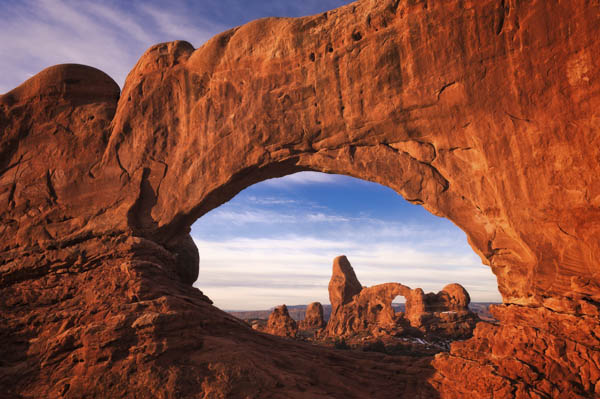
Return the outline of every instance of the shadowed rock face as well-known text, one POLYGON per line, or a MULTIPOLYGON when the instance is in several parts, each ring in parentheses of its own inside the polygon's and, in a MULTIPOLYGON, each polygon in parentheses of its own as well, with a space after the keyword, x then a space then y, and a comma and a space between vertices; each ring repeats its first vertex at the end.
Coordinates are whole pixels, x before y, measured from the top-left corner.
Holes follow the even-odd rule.
POLYGON ((323 308, 320 302, 311 302, 307 307, 305 313, 305 318, 299 322, 299 328, 305 330, 317 330, 321 329, 325 327, 325 323, 323 313, 323 308))
POLYGON ((373 365, 372 360, 340 360, 314 355, 316 349, 256 334, 211 306, 205 296, 191 286, 198 273, 198 254, 189 235, 189 226, 198 218, 255 182, 303 170, 346 174, 387 185, 411 201, 449 219, 466 232, 471 246, 497 277, 504 304, 493 309, 499 324, 480 324, 470 340, 454 344, 449 354, 437 355, 432 382, 442 397, 545 397, 585 398, 600 394, 599 328, 600 186, 598 179, 600 70, 595 56, 600 53, 599 3, 580 0, 556 3, 541 1, 421 1, 363 0, 330 12, 299 19, 262 19, 220 34, 196 50, 185 41, 162 44, 149 48, 129 75, 122 92, 104 73, 89 67, 66 65, 49 68, 0 98, 0 340, 0 388, 10 396, 51 397, 132 397, 249 396, 277 388, 284 396, 337 393, 345 397, 416 397, 428 372, 373 365))

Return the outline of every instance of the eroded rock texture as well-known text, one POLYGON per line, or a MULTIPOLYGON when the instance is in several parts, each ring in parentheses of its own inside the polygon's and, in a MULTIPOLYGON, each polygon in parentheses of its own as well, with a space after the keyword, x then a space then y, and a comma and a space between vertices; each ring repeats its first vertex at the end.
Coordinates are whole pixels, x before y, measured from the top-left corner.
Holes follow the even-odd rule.
POLYGON ((406 316, 411 326, 433 336, 452 339, 462 339, 471 337, 474 328, 480 320, 478 316, 469 309, 470 298, 468 293, 460 284, 454 283, 446 286, 438 293, 424 293, 422 289, 418 288, 410 291, 406 297, 406 316))
POLYGON ((305 313, 305 318, 298 323, 298 326, 300 329, 309 330, 313 329, 318 330, 324 328, 326 324, 324 320, 323 312, 323 308, 320 302, 311 302, 307 307, 305 313))
POLYGON ((296 321, 290 316, 286 305, 282 305, 275 308, 270 315, 267 324, 265 331, 270 334, 275 335, 286 337, 295 337, 298 331, 298 327, 296 321))
POLYGON ((600 189, 598 174, 600 78, 600 4, 589 1, 423 1, 363 0, 330 12, 299 19, 262 19, 220 34, 197 49, 182 41, 149 48, 129 75, 122 92, 104 73, 84 66, 64 65, 47 69, 0 98, 0 388, 13 397, 194 397, 252 396, 335 395, 342 397, 418 397, 410 391, 429 389, 414 380, 427 378, 426 372, 394 364, 374 368, 375 357, 353 363, 352 353, 315 355, 316 349, 255 333, 216 309, 191 285, 198 273, 198 254, 188 233, 192 222, 254 182, 303 170, 341 173, 384 184, 439 216, 447 217, 466 232, 471 245, 496 276, 505 303, 494 310, 500 324, 479 324, 473 339, 454 345, 450 354, 437 356, 434 383, 442 397, 592 397, 600 392, 599 325, 600 189))

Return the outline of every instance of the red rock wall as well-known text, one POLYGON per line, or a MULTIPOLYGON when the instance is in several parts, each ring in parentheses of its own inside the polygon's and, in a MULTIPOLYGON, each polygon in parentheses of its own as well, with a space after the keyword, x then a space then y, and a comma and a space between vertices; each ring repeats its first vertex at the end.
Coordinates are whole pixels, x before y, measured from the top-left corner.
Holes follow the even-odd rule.
MULTIPOLYGON (((599 377, 598 347, 600 188, 597 176, 600 121, 599 100, 600 4, 587 1, 387 1, 363 0, 318 16, 295 19, 263 19, 223 33, 196 50, 184 41, 158 45, 148 50, 130 73, 119 99, 117 86, 102 72, 82 66, 57 66, 44 71, 0 98, 0 277, 1 387, 24 396, 139 395, 169 396, 168 392, 251 392, 253 388, 243 375, 261 373, 255 367, 227 369, 227 360, 215 360, 206 353, 224 351, 220 359, 236 359, 216 336, 227 329, 243 336, 245 330, 210 306, 202 294, 190 287, 198 272, 198 254, 187 232, 193 221, 257 181, 302 170, 342 173, 385 184, 435 214, 449 218, 466 232, 472 247, 496 275, 505 304, 496 310, 500 325, 480 324, 473 339, 454 347, 449 355, 437 357, 434 383, 444 397, 572 397, 593 397, 599 377), (463 366, 480 377, 466 380, 463 366)), ((264 372, 256 379, 269 386, 297 387, 288 381, 302 379, 295 368, 276 367, 288 380, 264 372)), ((351 378, 345 387, 365 388, 351 378)))

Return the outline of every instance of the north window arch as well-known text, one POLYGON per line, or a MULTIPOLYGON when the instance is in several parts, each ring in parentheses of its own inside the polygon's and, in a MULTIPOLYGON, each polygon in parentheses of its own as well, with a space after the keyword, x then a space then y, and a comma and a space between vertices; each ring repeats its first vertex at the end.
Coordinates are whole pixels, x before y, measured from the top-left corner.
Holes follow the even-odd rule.
POLYGON ((229 310, 251 310, 266 309, 282 303, 294 305, 317 301, 328 304, 327 290, 331 260, 342 253, 348 255, 362 277, 362 283, 369 286, 392 281, 436 292, 450 282, 461 282, 471 294, 474 302, 501 302, 495 277, 468 245, 465 234, 448 220, 433 215, 422 207, 409 203, 389 187, 348 176, 311 172, 301 172, 283 177, 266 180, 248 187, 228 202, 206 214, 193 225, 191 233, 200 253, 200 275, 195 285, 208 295, 218 307, 229 310))

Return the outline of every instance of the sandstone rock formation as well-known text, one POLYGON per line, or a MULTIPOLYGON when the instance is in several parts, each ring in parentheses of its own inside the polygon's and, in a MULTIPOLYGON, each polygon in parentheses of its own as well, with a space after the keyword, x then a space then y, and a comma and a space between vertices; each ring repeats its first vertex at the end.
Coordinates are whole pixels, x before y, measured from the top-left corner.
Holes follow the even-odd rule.
POLYGON ((334 259, 332 277, 329 286, 329 294, 332 305, 332 312, 327 325, 326 334, 331 337, 340 337, 364 334, 372 336, 383 335, 411 335, 420 333, 437 338, 462 339, 470 337, 479 319, 477 315, 468 309, 470 298, 468 292, 459 284, 450 284, 437 294, 431 293, 425 294, 421 288, 413 289, 398 283, 387 283, 363 288, 351 296, 347 295, 347 285, 336 283, 342 281, 352 281, 355 287, 361 286, 349 261, 344 255, 334 259), (406 298, 406 315, 395 313, 391 303, 398 295, 406 298), (338 299, 344 297, 344 302, 338 299), (341 263, 344 267, 340 268, 341 263))
POLYGON ((329 297, 332 309, 337 308, 341 305, 347 304, 356 295, 361 291, 363 287, 358 280, 353 269, 345 256, 339 256, 334 259, 333 264, 332 276, 328 285, 329 297))
POLYGON ((412 290, 406 298, 406 316, 412 326, 426 333, 439 337, 455 339, 471 338, 473 330, 480 319, 475 313, 469 310, 470 297, 467 291, 459 284, 454 283, 446 286, 438 294, 430 293, 426 294, 419 288, 412 290))
POLYGON ((288 311, 286 305, 282 305, 275 308, 270 315, 267 324, 265 331, 270 334, 275 335, 287 337, 295 337, 298 331, 298 327, 296 321, 291 318, 288 311))
POLYGON ((190 285, 198 276, 198 253, 188 232, 191 223, 257 181, 305 170, 345 174, 384 184, 437 215, 449 218, 466 233, 471 246, 497 277, 504 304, 494 309, 498 324, 479 323, 472 339, 454 344, 450 353, 436 356, 433 383, 442 398, 551 397, 589 398, 600 395, 600 275, 597 267, 600 256, 600 188, 598 171, 600 80, 600 15, 598 2, 575 0, 566 2, 362 0, 326 13, 298 19, 264 19, 224 32, 197 49, 184 42, 163 43, 148 50, 129 74, 122 91, 102 72, 85 66, 63 65, 47 69, 0 98, 0 365, 0 390, 13 397, 182 397, 257 396, 272 389, 278 396, 335 395, 347 397, 432 396, 422 383, 429 373, 373 357, 362 361, 351 353, 321 352, 309 346, 259 334, 211 306, 205 296, 190 285))
POLYGON ((323 312, 323 308, 320 302, 312 302, 307 306, 305 314, 305 318, 298 323, 299 329, 306 330, 316 330, 323 329, 326 324, 324 320, 323 312))

